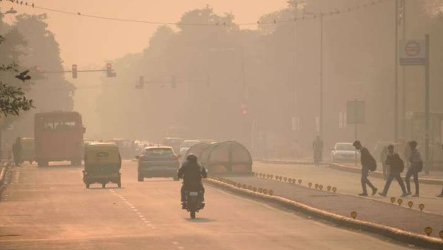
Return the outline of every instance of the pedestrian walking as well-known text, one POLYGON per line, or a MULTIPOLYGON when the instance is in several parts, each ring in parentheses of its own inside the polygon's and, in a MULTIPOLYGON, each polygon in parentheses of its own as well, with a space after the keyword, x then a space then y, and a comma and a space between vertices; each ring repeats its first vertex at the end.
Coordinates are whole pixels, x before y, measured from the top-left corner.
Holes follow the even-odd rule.
POLYGON ((406 168, 409 169, 410 165, 409 158, 410 160, 411 154, 411 148, 409 144, 410 144, 410 141, 407 141, 403 151, 403 155, 405 160, 406 160, 406 168))
POLYGON ((14 160, 15 166, 20 166, 21 161, 22 149, 21 138, 19 137, 17 137, 15 142, 12 147, 12 151, 14 160))
POLYGON ((321 161, 322 161, 323 145, 324 147, 323 140, 319 137, 321 136, 317 136, 316 138, 317 139, 313 141, 313 150, 314 156, 313 154, 314 160, 314 164, 315 166, 319 166, 321 161))
POLYGON ((380 162, 382 163, 383 171, 383 175, 385 180, 387 179, 388 175, 388 164, 387 166, 386 161, 388 154, 388 147, 384 146, 380 154, 380 162))
POLYGON ((372 189, 372 195, 376 194, 378 190, 368 179, 369 171, 375 171, 376 169, 376 162, 372 155, 369 152, 367 148, 363 147, 360 141, 356 141, 352 144, 356 149, 360 151, 360 155, 362 168, 361 179, 362 191, 364 191, 358 195, 361 196, 368 196, 366 184, 367 185, 372 189))
POLYGON ((423 163, 420 152, 417 149, 417 142, 412 140, 409 144, 409 145, 411 149, 411 154, 409 160, 410 166, 405 176, 408 195, 411 195, 410 183, 410 179, 413 175, 415 186, 415 194, 411 197, 419 197, 419 186, 418 173, 422 171, 423 167, 423 163))
POLYGON ((396 179, 400 186, 402 190, 402 194, 401 197, 406 197, 407 195, 405 185, 402 179, 400 174, 403 172, 404 168, 404 163, 403 161, 397 153, 394 153, 394 146, 390 144, 387 148, 388 152, 385 164, 390 167, 389 168, 389 173, 383 190, 379 195, 386 197, 390 186, 393 179, 396 179))

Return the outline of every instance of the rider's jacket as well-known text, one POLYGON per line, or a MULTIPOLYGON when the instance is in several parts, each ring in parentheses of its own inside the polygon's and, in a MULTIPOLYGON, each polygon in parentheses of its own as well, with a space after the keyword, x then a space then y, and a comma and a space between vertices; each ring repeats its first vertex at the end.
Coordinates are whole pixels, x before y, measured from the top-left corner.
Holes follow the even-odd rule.
POLYGON ((193 183, 201 183, 201 179, 207 177, 207 172, 205 168, 201 166, 197 163, 192 163, 185 161, 182 165, 178 172, 178 177, 183 179, 184 186, 185 185, 193 183))

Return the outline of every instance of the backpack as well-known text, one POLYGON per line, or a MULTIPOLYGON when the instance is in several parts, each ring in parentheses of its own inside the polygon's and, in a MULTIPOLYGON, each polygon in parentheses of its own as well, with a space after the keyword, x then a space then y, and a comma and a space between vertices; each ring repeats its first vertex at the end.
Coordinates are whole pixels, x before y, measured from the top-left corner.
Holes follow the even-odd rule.
POLYGON ((368 167, 370 171, 374 172, 376 170, 377 166, 377 165, 376 161, 372 155, 369 155, 370 157, 368 161, 368 167))
POLYGON ((395 161, 394 163, 400 174, 401 173, 404 171, 404 162, 397 153, 396 155, 395 153, 395 161))

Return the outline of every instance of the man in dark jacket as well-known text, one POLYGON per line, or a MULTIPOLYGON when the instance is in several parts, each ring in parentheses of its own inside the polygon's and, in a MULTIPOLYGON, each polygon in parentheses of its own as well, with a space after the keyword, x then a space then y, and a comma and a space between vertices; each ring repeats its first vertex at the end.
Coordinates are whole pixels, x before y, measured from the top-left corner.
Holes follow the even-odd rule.
POLYGON ((419 172, 421 172, 423 167, 423 163, 420 152, 417 149, 417 142, 412 140, 409 144, 409 145, 411 149, 411 154, 409 159, 410 165, 405 177, 407 190, 408 191, 408 195, 411 195, 410 180, 410 179, 413 175, 415 186, 415 194, 411 196, 414 197, 419 197, 419 181, 418 176, 419 172))
POLYGON ((383 192, 379 193, 379 195, 386 197, 391 183, 393 179, 397 180, 401 188, 403 193, 400 197, 406 197, 407 195, 405 185, 400 175, 401 173, 404 169, 404 164, 400 157, 397 153, 394 153, 394 146, 389 144, 388 149, 388 155, 387 155, 385 163, 389 166, 389 170, 390 170, 387 178, 383 192))
POLYGON ((192 154, 187 156, 187 159, 182 165, 178 172, 178 178, 183 178, 183 184, 181 190, 181 198, 182 206, 184 209, 186 200, 185 193, 186 189, 191 185, 198 185, 203 192, 202 199, 204 203, 204 193, 205 191, 202 182, 202 178, 207 178, 207 173, 206 169, 198 164, 198 160, 196 156, 192 154))
POLYGON ((17 137, 15 142, 12 147, 12 149, 14 160, 15 166, 20 166, 22 154, 22 149, 21 138, 19 137, 17 137))
POLYGON ((362 188, 363 192, 358 196, 368 196, 366 184, 367 185, 372 189, 372 195, 374 195, 377 193, 378 189, 370 182, 368 178, 370 167, 369 167, 372 162, 375 162, 374 158, 371 156, 367 148, 363 147, 360 141, 356 141, 352 144, 356 149, 360 151, 362 170, 361 180, 362 188))

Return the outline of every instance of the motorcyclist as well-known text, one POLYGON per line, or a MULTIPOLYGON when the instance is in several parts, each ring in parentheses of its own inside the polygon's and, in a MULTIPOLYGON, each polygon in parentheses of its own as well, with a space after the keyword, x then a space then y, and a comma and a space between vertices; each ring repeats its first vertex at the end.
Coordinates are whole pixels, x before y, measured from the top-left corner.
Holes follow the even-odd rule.
POLYGON ((181 190, 181 196, 182 208, 185 208, 185 204, 186 200, 185 193, 187 187, 192 184, 199 184, 202 191, 202 204, 204 201, 204 194, 205 190, 202 183, 202 178, 207 178, 207 170, 203 167, 198 164, 197 158, 194 154, 190 154, 180 168, 178 172, 178 178, 183 178, 183 184, 181 190))

